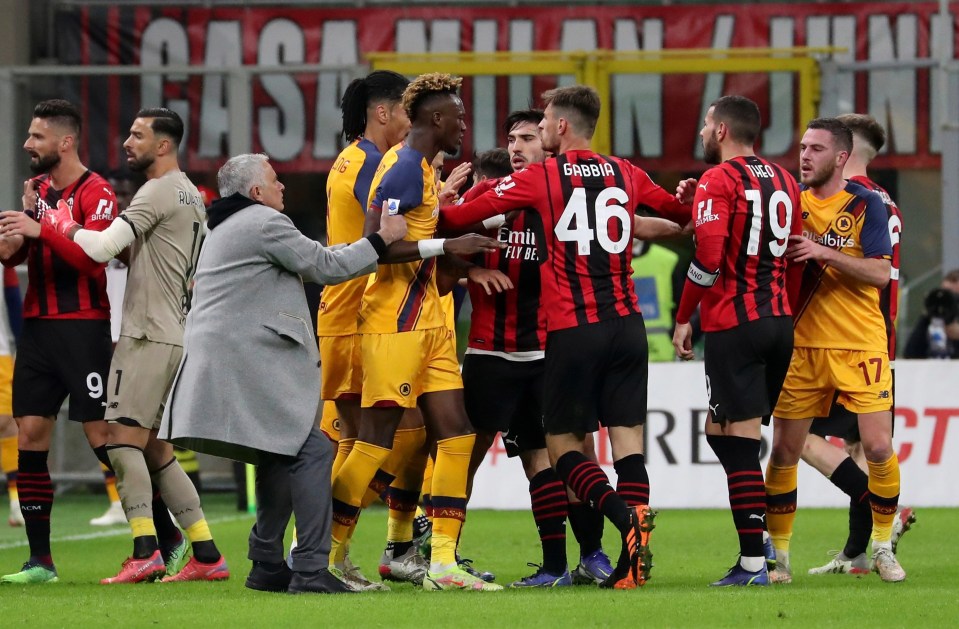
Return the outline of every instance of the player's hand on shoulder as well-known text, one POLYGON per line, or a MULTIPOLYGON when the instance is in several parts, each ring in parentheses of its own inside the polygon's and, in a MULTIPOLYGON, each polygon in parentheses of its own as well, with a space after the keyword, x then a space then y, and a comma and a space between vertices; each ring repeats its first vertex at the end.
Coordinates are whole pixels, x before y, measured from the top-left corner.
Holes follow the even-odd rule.
POLYGON ((466 256, 478 253, 490 252, 505 248, 505 243, 502 243, 495 239, 475 234, 467 234, 454 238, 449 238, 445 240, 444 247, 444 253, 462 256, 466 256))
POLYGON ((407 233, 408 227, 404 216, 399 214, 391 215, 388 213, 381 213, 379 234, 387 244, 403 239, 407 233))
POLYGON ((498 293, 513 289, 514 286, 509 277, 497 269, 490 269, 477 266, 468 268, 467 275, 469 281, 476 283, 483 287, 487 295, 491 295, 494 291, 498 293))

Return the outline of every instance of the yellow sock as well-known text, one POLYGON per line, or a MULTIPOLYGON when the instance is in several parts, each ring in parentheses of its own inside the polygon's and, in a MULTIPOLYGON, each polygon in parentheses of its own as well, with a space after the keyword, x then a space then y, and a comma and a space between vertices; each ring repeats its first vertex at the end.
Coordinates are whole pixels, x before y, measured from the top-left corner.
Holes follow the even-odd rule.
POLYGON ((7 485, 10 501, 19 499, 15 480, 18 467, 18 437, 15 435, 10 437, 0 438, 0 469, 7 477, 7 485))
POLYGON ((138 517, 134 517, 129 522, 131 529, 133 538, 148 536, 156 537, 156 531, 152 518, 138 517))
POLYGON ((476 436, 471 434, 438 441, 431 489, 433 516, 432 551, 431 560, 433 564, 446 565, 455 564, 456 545, 466 513, 466 492, 469 463, 476 436))
POLYGON ((897 456, 894 452, 891 457, 884 462, 876 463, 867 460, 869 474, 868 485, 873 524, 872 538, 874 542, 885 543, 890 542, 893 523, 898 506, 900 487, 900 470, 897 456))
POLYGON ((101 470, 104 476, 104 483, 107 495, 111 503, 119 502, 120 498, 117 489, 117 480, 114 472, 101 462, 100 464, 101 470))
POLYGON ((333 512, 332 535, 335 553, 338 549, 338 545, 348 540, 349 531, 358 516, 364 496, 372 479, 390 453, 389 449, 357 440, 334 480, 332 489, 333 503, 333 512))
POLYGON ((766 471, 767 524, 769 533, 776 550, 782 553, 788 553, 796 513, 798 465, 784 467, 780 467, 769 464, 766 471))
POLYGON ((402 431, 411 433, 409 443, 405 444, 407 455, 387 493, 387 504, 389 512, 387 541, 406 542, 413 540, 413 522, 419 510, 418 504, 425 468, 429 459, 425 448, 425 428, 420 428, 413 431, 402 431))
POLYGON ((423 475, 420 500, 425 514, 432 524, 433 513, 431 498, 431 490, 434 461, 432 455, 428 455, 423 475))
MULTIPOLYGON (((416 428, 397 430, 394 439, 392 451, 380 470, 390 477, 390 486, 385 488, 381 492, 379 487, 368 489, 363 501, 363 509, 382 495, 390 493, 396 485, 397 476, 405 471, 411 463, 419 468, 423 467, 423 447, 426 436, 425 426, 416 428)), ((394 518, 394 510, 390 509, 390 523, 388 523, 388 541, 412 541, 412 516, 409 517, 409 537, 405 539, 395 539, 389 535, 391 523, 394 518)), ((416 477, 416 485, 419 486, 422 478, 422 471, 416 477)), ((389 495, 385 501, 390 504, 389 495)), ((419 493, 413 500, 414 504, 419 493)))
POLYGON ((205 519, 201 519, 186 528, 186 533, 189 540, 192 543, 207 541, 211 541, 213 539, 207 522, 205 519))
POLYGON ((337 446, 337 452, 333 461, 331 477, 335 479, 340 469, 352 450, 356 439, 354 438, 346 438, 338 441, 337 446))
MULTIPOLYGON (((432 478, 434 470, 434 460, 431 456, 427 458, 426 465, 424 469, 421 493, 422 496, 430 496, 431 494, 432 478)), ((431 517, 431 513, 427 509, 427 515, 431 517)))

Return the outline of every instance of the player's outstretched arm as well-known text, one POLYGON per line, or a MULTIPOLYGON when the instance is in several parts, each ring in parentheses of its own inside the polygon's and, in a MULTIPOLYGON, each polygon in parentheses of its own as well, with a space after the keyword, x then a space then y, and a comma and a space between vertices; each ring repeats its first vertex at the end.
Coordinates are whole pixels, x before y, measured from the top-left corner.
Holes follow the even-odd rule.
POLYGON ((659 240, 676 238, 685 235, 684 228, 676 223, 670 220, 657 217, 647 217, 634 215, 633 219, 634 231, 634 237, 641 240, 659 240))
POLYGON ((890 260, 882 258, 859 258, 825 246, 801 235, 790 235, 789 244, 786 254, 791 263, 800 263, 812 260, 832 267, 841 273, 859 281, 878 288, 884 288, 890 280, 891 264, 890 260))
POLYGON ((89 258, 99 263, 108 261, 126 249, 135 239, 135 233, 131 225, 125 220, 121 219, 113 221, 105 230, 99 231, 83 229, 73 219, 71 210, 64 200, 60 200, 56 208, 52 209, 44 214, 43 223, 78 245, 89 258))

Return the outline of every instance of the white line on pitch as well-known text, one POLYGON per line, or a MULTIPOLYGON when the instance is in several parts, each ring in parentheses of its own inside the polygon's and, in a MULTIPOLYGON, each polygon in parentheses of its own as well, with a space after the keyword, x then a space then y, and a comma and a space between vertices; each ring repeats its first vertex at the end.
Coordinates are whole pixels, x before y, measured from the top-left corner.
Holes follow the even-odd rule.
MULTIPOLYGON (((126 527, 101 531, 51 538, 51 543, 81 541, 118 536, 129 536, 130 530, 126 527)), ((228 516, 207 520, 211 524, 216 524, 244 519, 248 517, 252 517, 252 514, 246 515, 241 515, 228 516)), ((0 544, 0 551, 29 546, 28 540, 20 540, 22 541, 4 543, 0 544)))

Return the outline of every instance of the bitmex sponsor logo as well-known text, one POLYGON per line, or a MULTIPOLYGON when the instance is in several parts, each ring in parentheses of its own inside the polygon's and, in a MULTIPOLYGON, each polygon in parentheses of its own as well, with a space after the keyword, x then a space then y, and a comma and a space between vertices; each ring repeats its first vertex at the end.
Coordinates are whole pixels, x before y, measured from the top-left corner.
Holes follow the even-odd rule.
POLYGON ((704 224, 718 220, 721 217, 717 214, 707 214, 698 218, 696 223, 696 227, 699 227, 704 224))

